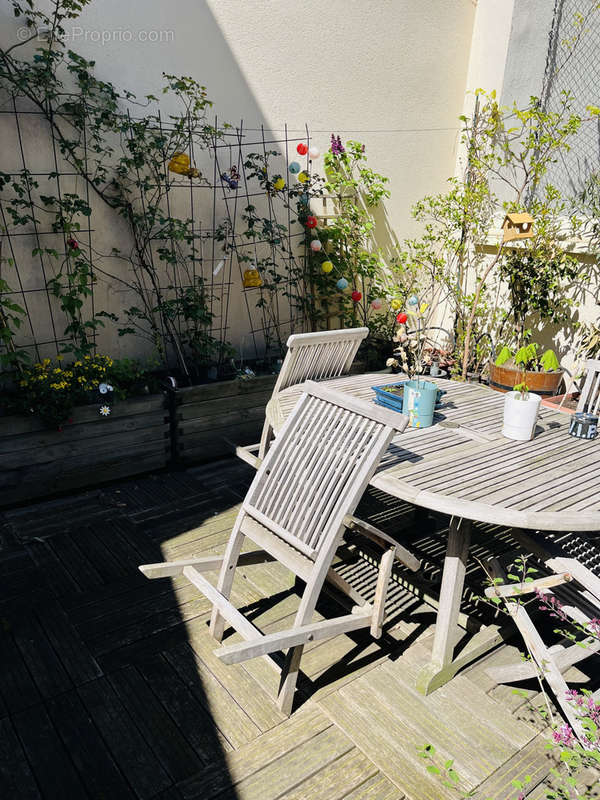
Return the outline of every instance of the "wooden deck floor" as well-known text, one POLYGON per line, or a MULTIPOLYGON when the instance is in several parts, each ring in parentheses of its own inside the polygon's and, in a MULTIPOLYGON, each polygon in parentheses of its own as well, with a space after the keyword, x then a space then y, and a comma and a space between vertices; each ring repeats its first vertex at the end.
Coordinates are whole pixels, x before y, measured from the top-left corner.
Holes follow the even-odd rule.
MULTIPOLYGON (((227 461, 199 470, 161 474, 0 513, 0 798, 183 798, 331 800, 441 800, 458 796, 429 771, 417 748, 432 743, 441 762, 452 757, 464 790, 477 789, 476 798, 512 799, 511 779, 531 774, 530 797, 539 800, 552 763, 545 748, 541 720, 529 711, 541 698, 534 685, 525 684, 525 696, 513 694, 511 687, 491 685, 481 662, 426 699, 413 689, 415 672, 428 656, 434 615, 431 607, 398 584, 389 595, 394 620, 378 643, 362 632, 306 647, 296 713, 286 720, 270 701, 275 675, 261 659, 228 668, 215 658, 207 629, 208 603, 182 580, 147 581, 137 570, 137 565, 222 548, 252 472, 239 462, 227 461)), ((275 563, 247 568, 235 585, 234 599, 261 629, 278 629, 294 613, 298 600, 293 579, 275 563)), ((435 579, 444 542, 433 535, 420 543, 431 563, 427 577, 435 579)), ((371 567, 365 562, 349 561, 339 567, 368 586, 371 567)), ((513 659, 517 650, 505 646, 487 658, 496 664, 513 659)), ((397 512, 380 504, 375 514, 379 525, 397 512)), ((327 616, 327 599, 318 611, 327 616)))

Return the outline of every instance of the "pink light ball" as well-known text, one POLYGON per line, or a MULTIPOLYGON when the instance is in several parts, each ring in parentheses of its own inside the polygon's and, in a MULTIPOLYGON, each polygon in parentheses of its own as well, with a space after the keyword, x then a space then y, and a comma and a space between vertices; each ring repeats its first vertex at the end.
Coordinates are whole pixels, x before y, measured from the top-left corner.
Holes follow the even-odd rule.
POLYGON ((374 298, 371 303, 371 306, 374 310, 378 310, 382 308, 383 303, 382 299, 378 298, 374 298))
POLYGON ((310 159, 315 159, 319 158, 320 154, 320 150, 316 147, 315 146, 311 146, 308 151, 310 159))
POLYGON ((310 244, 310 247, 313 252, 317 252, 321 251, 322 247, 322 242, 318 239, 313 239, 310 244))
POLYGON ((300 142, 297 146, 296 150, 298 154, 302 156, 306 155, 309 149, 305 142, 300 142))

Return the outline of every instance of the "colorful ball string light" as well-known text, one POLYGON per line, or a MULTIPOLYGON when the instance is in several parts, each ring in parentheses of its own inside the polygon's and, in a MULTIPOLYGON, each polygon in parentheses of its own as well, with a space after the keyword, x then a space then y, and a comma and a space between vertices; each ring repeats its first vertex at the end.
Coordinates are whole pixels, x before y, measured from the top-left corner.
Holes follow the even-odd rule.
POLYGON ((405 312, 401 312, 397 314, 396 320, 399 324, 403 324, 407 322, 408 316, 405 312))
POLYGON ((322 247, 322 242, 318 239, 313 239, 310 244, 310 247, 313 252, 317 252, 321 251, 322 247))
POLYGON ((311 146, 308 151, 310 159, 315 159, 319 158, 320 154, 320 149, 314 146, 311 146))
POLYGON ((296 149, 299 155, 303 156, 307 154, 309 150, 308 146, 305 142, 301 142, 297 145, 296 149))
POLYGON ((378 310, 382 308, 383 302, 381 298, 376 298, 371 301, 371 306, 374 310, 378 310))
POLYGON ((362 294, 360 291, 356 290, 352 292, 351 297, 354 302, 357 303, 362 299, 362 294))
POLYGON ((418 304, 418 299, 416 295, 412 295, 407 299, 407 304, 410 306, 417 306, 418 304))
POLYGON ((391 303, 391 307, 392 309, 397 311, 398 310, 402 307, 402 302, 398 299, 392 299, 391 303))
POLYGON ((321 268, 324 273, 330 273, 333 269, 334 264, 330 261, 325 261, 321 264, 321 268))
POLYGON ((338 289, 342 291, 346 289, 349 285, 347 280, 346 279, 342 277, 337 281, 336 285, 338 289))
POLYGON ((309 180, 309 176, 307 172, 303 171, 298 174, 297 179, 301 184, 306 184, 309 180))
POLYGON ((291 174, 297 174, 300 172, 301 168, 300 164, 298 162, 294 161, 289 164, 288 169, 291 174))

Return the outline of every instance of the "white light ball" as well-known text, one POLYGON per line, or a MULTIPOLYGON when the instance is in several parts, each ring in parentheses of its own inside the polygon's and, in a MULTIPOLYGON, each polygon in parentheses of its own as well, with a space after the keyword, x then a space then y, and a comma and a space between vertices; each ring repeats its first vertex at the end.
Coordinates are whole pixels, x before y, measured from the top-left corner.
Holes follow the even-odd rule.
POLYGON ((316 147, 312 145, 309 149, 309 156, 311 159, 315 159, 319 158, 320 154, 320 150, 316 147))

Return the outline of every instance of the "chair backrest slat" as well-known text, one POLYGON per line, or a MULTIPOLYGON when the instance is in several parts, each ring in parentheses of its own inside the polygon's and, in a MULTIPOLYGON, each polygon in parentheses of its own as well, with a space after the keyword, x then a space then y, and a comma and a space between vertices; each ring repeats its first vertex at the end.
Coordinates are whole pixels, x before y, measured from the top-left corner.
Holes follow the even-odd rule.
POLYGON ((244 511, 313 560, 339 534, 344 516, 353 512, 369 480, 396 430, 403 430, 408 420, 403 415, 328 389, 323 385, 307 382, 300 399, 262 463, 244 501, 244 511))
POLYGON ((339 330, 291 335, 287 342, 288 350, 274 389, 274 394, 290 386, 308 380, 322 380, 343 375, 348 373, 359 346, 368 333, 368 328, 357 328, 353 329, 339 330))
POLYGON ((590 359, 586 363, 586 378, 577 407, 577 411, 586 411, 597 415, 600 411, 600 360, 590 359))

